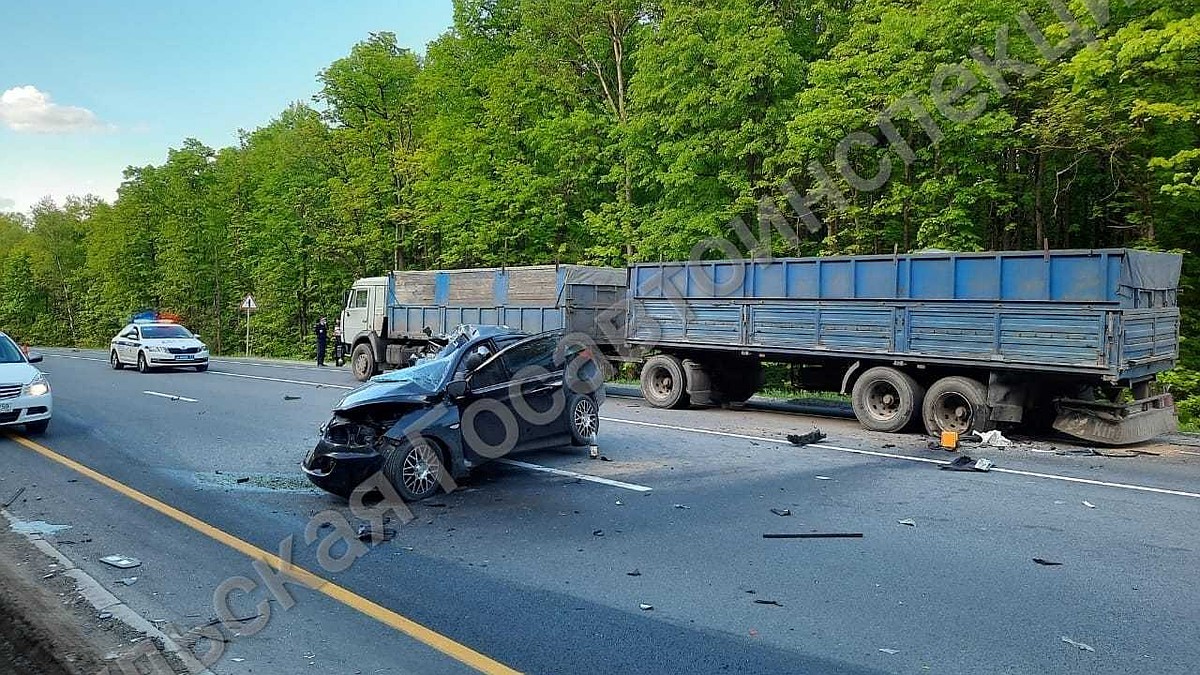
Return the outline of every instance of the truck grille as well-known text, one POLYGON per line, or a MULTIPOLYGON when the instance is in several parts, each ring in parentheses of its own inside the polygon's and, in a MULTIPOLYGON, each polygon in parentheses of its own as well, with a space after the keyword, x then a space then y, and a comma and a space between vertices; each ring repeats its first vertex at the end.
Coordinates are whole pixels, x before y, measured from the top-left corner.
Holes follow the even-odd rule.
POLYGON ((187 348, 168 348, 169 353, 174 354, 194 354, 198 353, 201 349, 194 347, 187 348))
POLYGON ((19 397, 22 391, 22 385, 18 384, 0 384, 0 400, 11 399, 19 397))

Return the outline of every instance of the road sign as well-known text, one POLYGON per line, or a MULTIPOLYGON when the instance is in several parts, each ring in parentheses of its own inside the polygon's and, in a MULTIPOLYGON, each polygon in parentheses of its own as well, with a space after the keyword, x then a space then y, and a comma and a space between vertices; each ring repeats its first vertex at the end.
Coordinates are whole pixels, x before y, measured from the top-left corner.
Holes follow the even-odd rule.
POLYGON ((257 309, 257 305, 252 295, 247 295, 241 305, 241 309, 247 311, 253 311, 257 309))

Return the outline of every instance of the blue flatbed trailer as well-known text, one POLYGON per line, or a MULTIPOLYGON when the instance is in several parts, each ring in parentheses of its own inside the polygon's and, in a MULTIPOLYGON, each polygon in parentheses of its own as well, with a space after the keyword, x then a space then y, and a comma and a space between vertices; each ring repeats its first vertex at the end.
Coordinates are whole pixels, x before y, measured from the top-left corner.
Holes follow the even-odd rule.
POLYGON ((817 389, 850 392, 857 416, 869 429, 897 431, 921 420, 928 431, 977 429, 1044 418, 1052 408, 1054 428, 1094 442, 1119 444, 1143 441, 1176 425, 1171 397, 1151 393, 1155 375, 1174 367, 1178 357, 1180 317, 1177 303, 1182 256, 1122 249, 994 253, 928 253, 909 255, 641 264, 629 267, 627 344, 655 353, 643 367, 642 387, 651 403, 667 407, 743 400, 758 387, 761 362, 797 363, 817 389))

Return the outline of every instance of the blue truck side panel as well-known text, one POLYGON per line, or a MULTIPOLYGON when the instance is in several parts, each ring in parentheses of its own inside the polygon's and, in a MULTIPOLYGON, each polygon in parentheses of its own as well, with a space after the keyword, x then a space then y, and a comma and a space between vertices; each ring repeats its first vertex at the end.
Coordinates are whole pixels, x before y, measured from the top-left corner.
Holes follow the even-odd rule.
POLYGON ((904 256, 649 264, 630 267, 628 336, 631 344, 696 351, 737 350, 773 357, 843 357, 963 365, 991 369, 1033 370, 1096 376, 1115 381, 1143 378, 1173 367, 1178 355, 1179 312, 1176 306, 1181 258, 1175 255, 1118 250, 968 254, 923 254, 904 256))
POLYGON ((392 273, 388 278, 386 317, 388 337, 395 339, 423 339, 426 328, 434 335, 446 334, 461 325, 503 325, 531 334, 563 329, 598 334, 603 333, 623 335, 626 271, 575 266, 541 266, 483 270, 457 270, 392 273), (597 330, 598 316, 615 306, 621 308, 614 320, 620 329, 597 330))

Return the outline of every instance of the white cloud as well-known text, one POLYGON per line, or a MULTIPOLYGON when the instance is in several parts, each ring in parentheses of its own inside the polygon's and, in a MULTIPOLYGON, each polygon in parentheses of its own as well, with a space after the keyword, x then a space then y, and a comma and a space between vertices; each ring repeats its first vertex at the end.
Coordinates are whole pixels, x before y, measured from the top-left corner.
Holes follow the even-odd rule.
POLYGON ((15 200, 7 198, 0 198, 0 212, 10 212, 15 210, 17 205, 15 200))
POLYGON ((46 133, 66 133, 99 129, 104 127, 92 111, 81 107, 61 105, 53 102, 50 95, 31 85, 26 85, 9 89, 0 94, 0 122, 15 132, 46 133))

